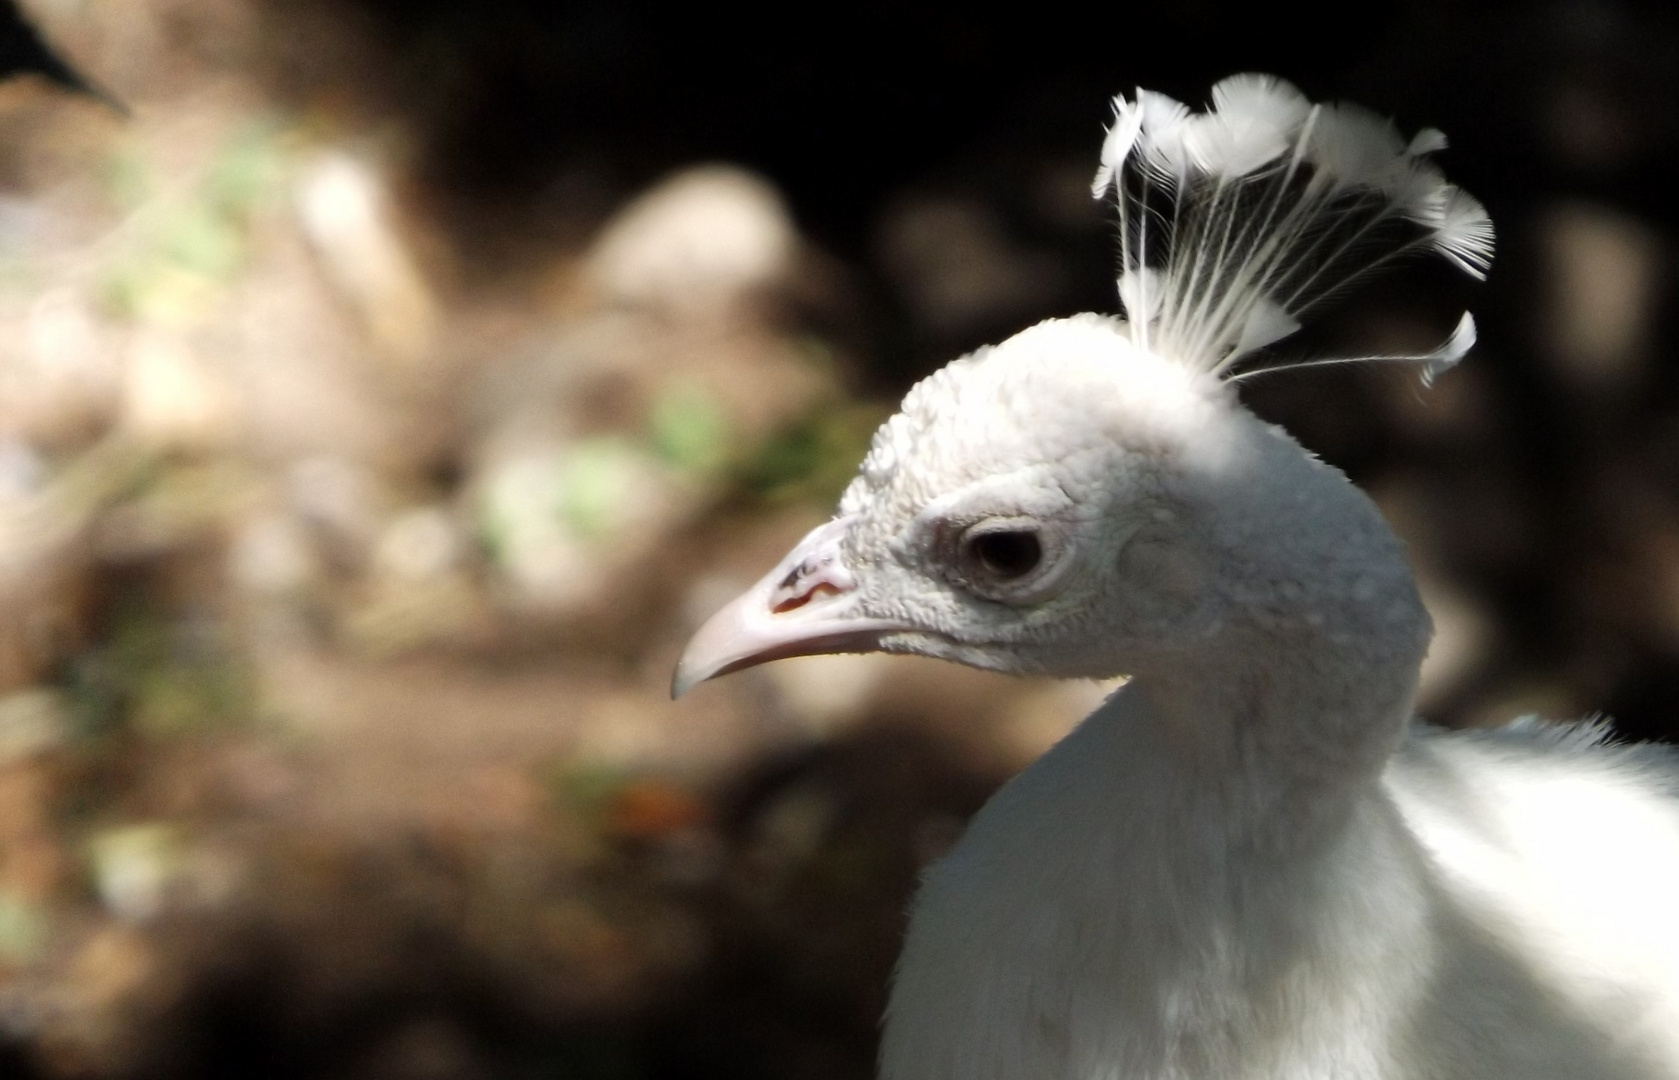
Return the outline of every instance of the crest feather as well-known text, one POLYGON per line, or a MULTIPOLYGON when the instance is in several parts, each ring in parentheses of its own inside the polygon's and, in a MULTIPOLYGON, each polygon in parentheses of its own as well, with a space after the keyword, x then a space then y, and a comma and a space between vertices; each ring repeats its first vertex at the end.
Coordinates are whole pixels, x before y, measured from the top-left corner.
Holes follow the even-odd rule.
MULTIPOLYGON (((1356 104, 1312 104, 1294 85, 1274 76, 1242 73, 1213 86, 1210 109, 1199 113, 1163 94, 1139 89, 1133 99, 1118 96, 1092 192, 1099 198, 1113 195, 1119 212, 1121 255, 1119 289, 1134 343, 1196 370, 1223 375, 1242 365, 1252 353, 1293 333, 1316 305, 1355 280, 1403 256, 1434 250, 1472 277, 1483 278, 1493 257, 1494 227, 1480 202, 1447 181, 1427 156, 1446 147, 1445 134, 1428 127, 1407 140, 1390 121, 1356 104)), ((1423 364, 1426 375, 1437 369, 1443 356, 1473 340, 1473 322, 1467 319, 1448 342, 1427 356, 1385 357, 1423 364)))

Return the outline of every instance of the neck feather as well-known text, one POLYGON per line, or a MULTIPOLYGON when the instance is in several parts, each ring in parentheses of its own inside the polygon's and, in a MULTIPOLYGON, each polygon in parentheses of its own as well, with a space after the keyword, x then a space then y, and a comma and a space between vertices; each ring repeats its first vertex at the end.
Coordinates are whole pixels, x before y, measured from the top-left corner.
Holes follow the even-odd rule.
POLYGON ((1156 729, 1147 734, 1174 767, 1185 771, 1185 796, 1237 800, 1241 805, 1212 807, 1231 827, 1257 841, 1269 831, 1273 842, 1310 843, 1333 829, 1359 791, 1372 788, 1407 724, 1431 627, 1399 543, 1369 500, 1333 469, 1272 442, 1278 452, 1268 475, 1285 477, 1286 497, 1261 485, 1236 483, 1220 495, 1226 505, 1252 500, 1237 508, 1240 519, 1262 524, 1237 536, 1246 591, 1227 604, 1215 631, 1145 659, 1135 672, 1135 691, 1146 705, 1130 723, 1156 729), (1290 503, 1295 513, 1275 513, 1276 506, 1290 503))
POLYGON ((1217 659, 1138 674, 1130 690, 1139 699, 1124 717, 1093 716, 1090 722, 1123 724, 1133 728, 1124 738, 1149 742, 1149 764, 1173 773, 1172 796, 1183 812, 1210 823, 1203 833, 1211 843, 1246 846, 1288 856, 1336 835, 1361 793, 1373 789, 1409 718, 1420 659, 1418 650, 1397 648, 1383 655, 1364 642, 1352 649, 1323 632, 1271 638, 1263 650, 1229 653, 1217 659))

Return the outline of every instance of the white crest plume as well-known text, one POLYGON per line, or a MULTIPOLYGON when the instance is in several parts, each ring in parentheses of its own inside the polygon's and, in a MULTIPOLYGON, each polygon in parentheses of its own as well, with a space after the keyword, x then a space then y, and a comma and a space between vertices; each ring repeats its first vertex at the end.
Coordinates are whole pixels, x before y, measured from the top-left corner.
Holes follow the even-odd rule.
MULTIPOLYGON (((1099 199, 1112 192, 1119 212, 1121 255, 1119 290, 1135 343, 1166 358, 1213 374, 1226 375, 1252 353, 1294 332, 1313 306, 1356 279, 1410 253, 1434 250, 1477 279, 1484 277, 1493 257, 1493 226, 1481 203, 1446 180, 1427 156, 1447 146, 1442 132, 1425 128, 1407 143, 1391 122, 1352 104, 1312 104, 1292 84, 1273 76, 1243 73, 1214 85, 1210 110, 1198 113, 1164 95, 1139 89, 1134 101, 1119 95, 1092 192, 1099 199)), ((1421 364, 1426 382, 1461 357, 1475 341, 1473 320, 1466 314, 1447 343, 1424 355, 1356 357, 1421 364)))

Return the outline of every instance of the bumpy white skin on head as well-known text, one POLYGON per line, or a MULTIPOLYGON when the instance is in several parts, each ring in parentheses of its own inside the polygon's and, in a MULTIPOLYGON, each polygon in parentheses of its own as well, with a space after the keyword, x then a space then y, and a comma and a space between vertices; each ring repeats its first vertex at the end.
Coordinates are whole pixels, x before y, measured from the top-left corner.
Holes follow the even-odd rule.
POLYGON ((1334 470, 1307 456, 1283 430, 1261 423, 1239 405, 1230 386, 1136 348, 1120 320, 1087 315, 1040 324, 995 347, 955 362, 918 385, 879 433, 839 512, 854 519, 845 541, 846 560, 861 580, 863 612, 901 618, 928 632, 886 639, 888 648, 942 656, 997 670, 1079 676, 1144 675, 1171 679, 1191 661, 1216 655, 1224 666, 1277 672, 1284 664, 1271 654, 1301 635, 1359 655, 1361 669, 1384 659, 1409 669, 1389 692, 1406 695, 1427 642, 1428 624, 1396 540, 1365 497, 1334 470), (951 542, 987 520, 1037 530, 1043 562, 1031 576, 1002 585, 969 579, 951 542))
POLYGON ((881 1057, 884 1080, 1459 1078, 1679 1078, 1679 825, 1670 764, 1656 751, 1615 750, 1527 731, 1471 738, 1405 731, 1429 625, 1396 540, 1361 492, 1240 406, 1227 385, 1136 348, 1122 322, 1086 316, 1043 324, 942 370, 918 386, 883 431, 843 502, 845 562, 857 576, 859 613, 915 628, 885 637, 882 646, 1000 670, 1134 678, 1094 715, 987 804, 956 848, 930 872, 916 903, 887 1018, 881 1057), (972 537, 990 531, 1033 533, 1039 558, 1028 573, 974 556, 972 537))

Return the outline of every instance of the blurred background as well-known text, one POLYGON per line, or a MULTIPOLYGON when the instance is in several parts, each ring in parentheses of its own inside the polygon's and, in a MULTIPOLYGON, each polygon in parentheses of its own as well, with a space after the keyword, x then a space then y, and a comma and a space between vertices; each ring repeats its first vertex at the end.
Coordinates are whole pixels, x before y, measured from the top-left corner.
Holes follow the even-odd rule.
POLYGON ((1013 681, 906 659, 835 657, 772 664, 667 701, 673 659, 693 626, 827 514, 877 424, 916 377, 1046 316, 1114 310, 1112 225, 1087 192, 1112 94, 1141 84, 1198 103, 1219 76, 1259 69, 1453 137, 1442 164, 1492 211, 1501 251, 1484 287, 1426 266, 1385 278, 1290 347, 1301 355, 1431 348, 1471 306, 1483 344, 1430 391, 1405 372, 1330 369, 1254 380, 1246 400, 1368 488, 1408 543, 1439 631, 1423 677, 1423 714, 1452 726, 1602 713, 1640 739, 1679 735, 1679 397, 1673 267, 1679 164, 1679 17, 1669 4, 1609 0, 1479 5, 1403 0, 1290 24, 1269 7, 1195 0, 1092 17, 1043 3, 1012 17, 869 3, 756 21, 643 0, 12 0, 0 9, 0 744, 0 1076, 44 1078, 869 1078, 884 989, 912 882, 996 784, 1048 746, 1108 688, 1013 681))

